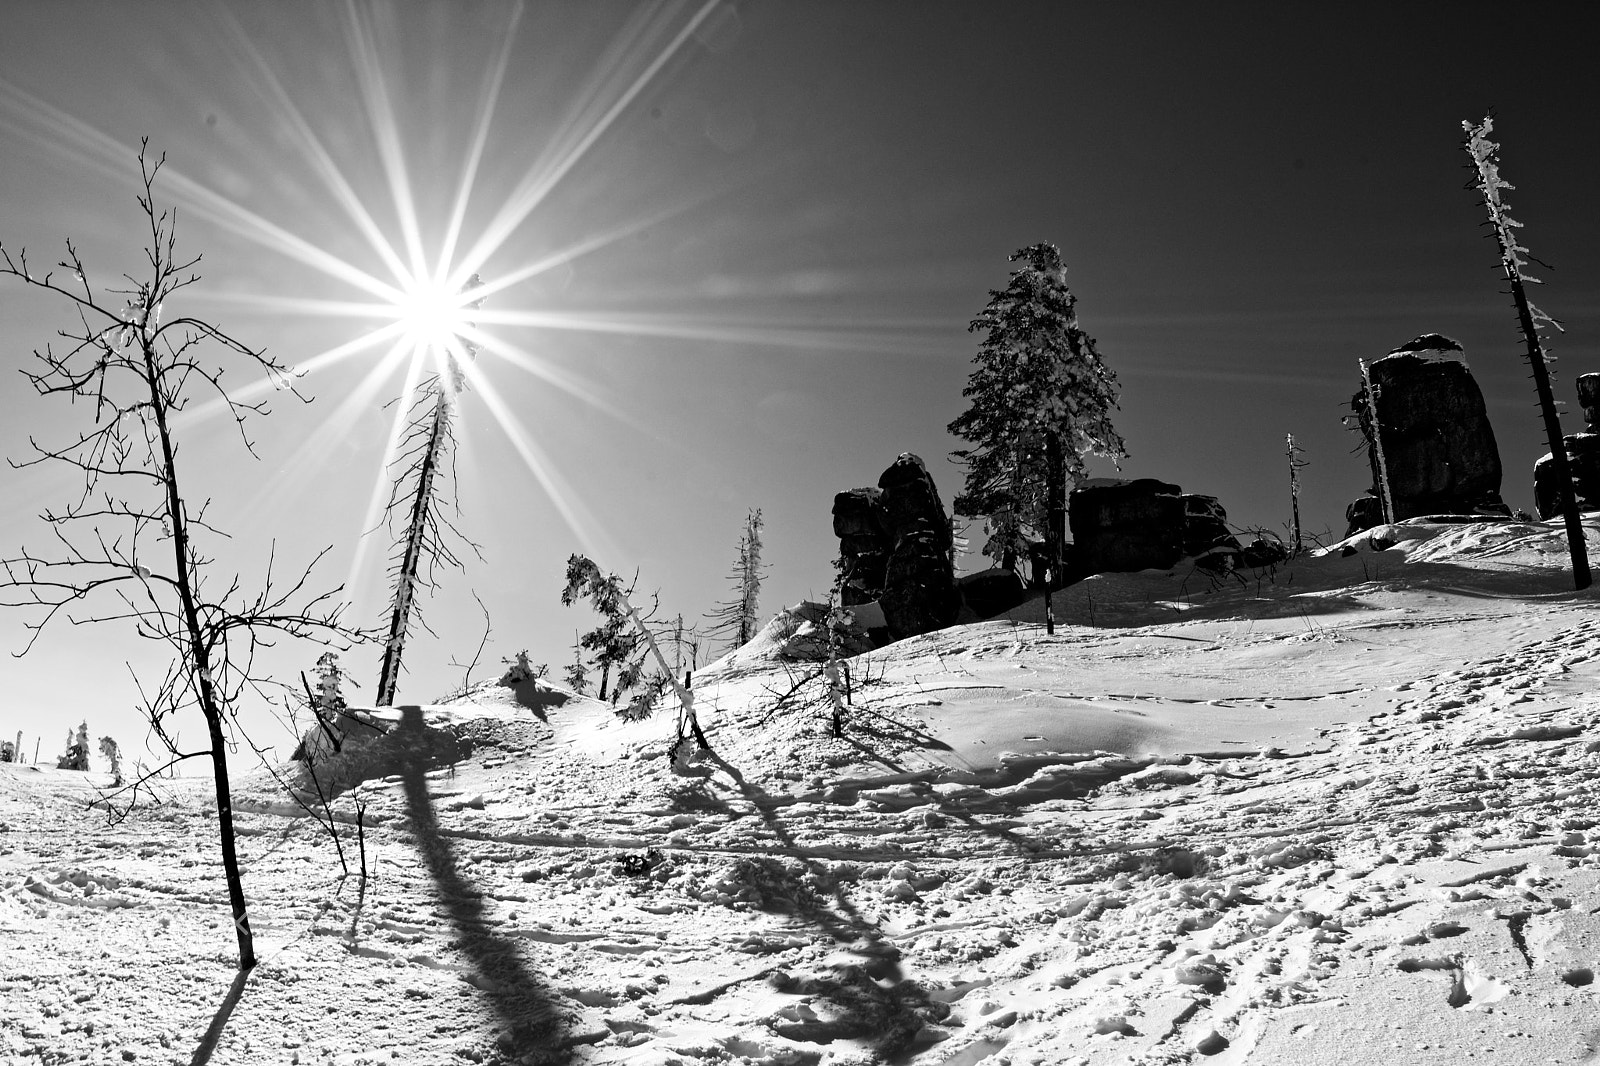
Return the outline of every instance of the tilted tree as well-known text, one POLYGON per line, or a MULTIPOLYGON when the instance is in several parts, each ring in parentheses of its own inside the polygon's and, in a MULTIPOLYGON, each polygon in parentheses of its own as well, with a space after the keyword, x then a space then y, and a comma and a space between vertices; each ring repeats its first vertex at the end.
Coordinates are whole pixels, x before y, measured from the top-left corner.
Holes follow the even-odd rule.
POLYGON ((1552 391, 1541 331, 1546 325, 1561 330, 1557 321, 1534 305, 1527 296, 1525 285, 1543 283, 1525 272, 1527 248, 1519 244, 1515 230, 1523 226, 1511 216, 1502 192, 1516 188, 1499 175, 1499 144, 1487 139, 1493 128, 1492 116, 1486 116, 1480 125, 1463 120, 1462 127, 1467 136, 1464 147, 1473 160, 1477 178, 1475 187, 1482 197, 1500 252, 1501 267, 1508 282, 1526 347, 1526 355, 1543 418, 1558 495, 1568 539, 1575 586, 1579 591, 1592 584, 1584 533, 1556 403, 1552 391))
POLYGON ((735 595, 733 599, 718 604, 716 610, 707 616, 715 622, 711 634, 727 641, 731 650, 742 646, 754 637, 759 627, 758 603, 761 583, 765 569, 761 562, 763 521, 761 510, 757 508, 749 511, 739 541, 736 560, 729 579, 735 595))
POLYGON ((152 189, 165 157, 150 162, 146 146, 139 155, 142 189, 137 199, 148 241, 140 277, 127 276, 131 288, 96 291, 72 242, 56 271, 33 274, 24 250, 13 254, 0 245, 0 274, 70 303, 76 324, 58 332, 67 345, 34 350, 35 367, 22 373, 40 396, 66 399, 94 421, 53 447, 33 442, 34 456, 16 466, 52 465, 69 469, 79 483, 73 503, 41 515, 54 541, 49 551, 22 550, 3 560, 0 603, 36 611, 25 653, 52 622, 129 622, 138 635, 168 647, 173 658, 163 677, 140 686, 143 713, 172 758, 160 768, 139 774, 120 794, 131 806, 151 778, 186 758, 209 757, 214 778, 219 840, 242 972, 256 963, 235 838, 227 756, 237 710, 247 694, 269 699, 278 693, 255 667, 256 650, 276 636, 342 640, 359 636, 339 623, 338 589, 316 595, 306 591, 310 568, 285 587, 275 585, 270 554, 260 592, 246 593, 238 576, 213 583, 212 561, 201 552, 199 541, 220 534, 203 503, 192 507, 179 471, 180 443, 172 419, 198 396, 219 400, 234 420, 244 451, 254 457, 246 417, 266 413, 265 405, 236 400, 222 385, 224 369, 240 363, 293 392, 285 367, 199 318, 165 315, 180 292, 198 281, 198 257, 183 260, 175 253, 175 213, 155 207, 152 189), (170 726, 192 709, 204 716, 210 744, 202 750, 180 751, 170 726))
POLYGON ((1013 570, 1026 548, 1029 530, 1044 535, 1048 561, 1058 569, 1064 544, 1067 482, 1078 483, 1087 475, 1085 456, 1124 457, 1127 451, 1110 418, 1117 405, 1116 375, 1103 363, 1092 338, 1078 326, 1076 299, 1065 283, 1066 269, 1055 246, 1043 242, 1016 251, 1009 261, 1020 262, 1004 290, 991 290, 989 302, 967 328, 985 334, 964 394, 972 405, 948 425, 949 432, 972 445, 951 454, 966 466, 965 485, 954 501, 956 514, 988 517, 993 535, 982 550, 1000 565, 1013 570))
MULTIPOLYGON (((650 715, 657 700, 671 687, 680 702, 677 729, 671 752, 675 759, 691 736, 703 750, 711 748, 698 722, 688 678, 680 682, 664 656, 647 620, 631 602, 630 593, 616 574, 605 575, 593 561, 580 554, 572 554, 568 561, 562 603, 569 606, 585 597, 605 621, 601 627, 580 639, 580 643, 596 650, 596 661, 604 667, 619 665, 619 673, 612 697, 614 704, 622 693, 638 686, 639 691, 623 714, 632 720, 650 715), (653 659, 658 669, 649 677, 645 676, 645 655, 653 659), (589 643, 590 635, 603 636, 609 643, 589 643), (628 644, 622 631, 631 629, 632 644, 628 644)), ((603 674, 601 699, 605 699, 603 674)))
MULTIPOLYGON (((392 706, 397 688, 404 646, 413 619, 425 626, 418 603, 418 592, 434 588, 439 565, 460 569, 462 564, 452 545, 458 541, 476 552, 478 547, 458 531, 443 508, 447 500, 458 514, 459 505, 454 492, 454 416, 458 397, 467 381, 454 351, 444 353, 444 367, 421 383, 414 392, 403 437, 391 467, 396 472, 384 517, 391 526, 397 514, 406 514, 405 532, 396 540, 389 571, 393 586, 388 634, 381 660, 375 702, 379 706, 392 706)), ((469 359, 476 354, 476 348, 459 338, 452 340, 469 359)), ((466 293, 481 286, 481 278, 474 273, 462 290, 466 293)), ((471 310, 481 307, 482 299, 466 304, 471 310)))

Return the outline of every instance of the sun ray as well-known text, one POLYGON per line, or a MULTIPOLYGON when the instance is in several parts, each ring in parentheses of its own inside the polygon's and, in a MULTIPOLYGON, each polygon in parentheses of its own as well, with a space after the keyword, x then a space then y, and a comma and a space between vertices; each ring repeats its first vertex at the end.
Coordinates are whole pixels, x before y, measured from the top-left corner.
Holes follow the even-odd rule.
POLYGON ((301 149, 334 197, 396 278, 406 277, 407 271, 392 245, 384 236, 362 201, 293 101, 278 78, 237 20, 224 6, 213 9, 226 28, 226 38, 248 60, 245 69, 254 73, 251 84, 288 124, 300 142, 301 149))
MULTIPOLYGON (((362 377, 354 389, 345 394, 331 413, 320 419, 316 429, 293 450, 278 469, 261 485, 255 495, 256 506, 270 506, 287 488, 312 482, 327 465, 329 455, 333 453, 361 411, 372 404, 379 389, 392 375, 406 355, 407 341, 401 340, 391 345, 389 349, 362 377)), ((254 516, 247 513, 243 520, 245 525, 253 524, 254 516)))
POLYGON ((491 333, 469 326, 461 331, 462 336, 480 350, 489 352, 529 374, 592 406, 603 409, 609 406, 594 383, 570 371, 562 369, 491 333))
POLYGON ((565 131, 551 138, 551 149, 530 169, 474 245, 455 268, 452 278, 463 278, 480 269, 485 261, 513 234, 550 191, 583 156, 719 5, 722 0, 708 0, 607 106, 597 98, 612 87, 611 82, 626 79, 628 70, 641 60, 629 51, 642 51, 666 31, 665 24, 675 12, 662 17, 648 7, 628 25, 597 66, 602 73, 600 83, 591 86, 576 109, 581 113, 568 123, 565 131), (602 113, 581 129, 585 113, 604 107, 602 113), (640 37, 647 39, 642 47, 633 43, 640 37))
MULTIPOLYGON (((438 259, 442 268, 448 265, 454 255, 481 159, 487 143, 489 131, 509 62, 512 47, 523 12, 523 4, 519 1, 513 5, 510 18, 501 38, 500 49, 487 70, 471 141, 438 259)), ((470 270, 462 277, 470 276, 470 270)))
POLYGON ((395 208, 410 262, 409 273, 401 279, 402 283, 420 280, 427 276, 418 218, 412 194, 399 131, 371 29, 353 0, 346 0, 344 7, 347 39, 358 82, 395 208))
POLYGON ((396 411, 383 450, 383 457, 362 521, 345 587, 354 590, 365 569, 375 534, 381 526, 384 508, 391 486, 390 468, 402 440, 417 389, 423 377, 424 365, 423 352, 403 339, 396 344, 396 350, 408 351, 410 356, 401 393, 392 403, 396 411))
POLYGON ((713 194, 702 193, 581 240, 516 269, 496 275, 473 290, 474 298, 483 299, 634 235, 654 225, 672 218, 704 203, 713 194))
MULTIPOLYGON (((393 301, 399 297, 399 290, 198 183, 169 162, 161 171, 161 180, 198 215, 257 244, 359 287, 381 300, 393 301)), ((0 77, 0 107, 25 123, 11 128, 68 161, 120 182, 137 172, 128 165, 134 154, 133 149, 0 77)))
POLYGON ((475 391, 571 532, 577 537, 580 546, 589 556, 607 559, 620 558, 622 554, 586 506, 500 396, 489 379, 473 363, 463 363, 463 370, 475 391))
POLYGON ((314 297, 294 297, 255 293, 203 291, 190 294, 189 298, 197 302, 255 308, 264 311, 291 313, 331 318, 395 318, 397 313, 393 302, 371 302, 343 301, 314 297))
POLYGON ((481 324, 510 325, 544 329, 665 338, 807 350, 860 351, 901 355, 926 355, 925 336, 948 328, 950 323, 933 319, 892 319, 840 322, 838 328, 752 319, 740 321, 722 317, 612 312, 581 312, 485 309, 475 314, 481 324))
MULTIPOLYGON (((399 322, 365 333, 349 341, 290 366, 290 371, 298 377, 307 375, 399 336, 404 330, 399 322)), ((188 407, 174 415, 174 426, 192 426, 228 411, 228 403, 218 397, 188 407)), ((279 387, 273 380, 263 377, 229 388, 229 395, 234 403, 249 403, 279 387)))

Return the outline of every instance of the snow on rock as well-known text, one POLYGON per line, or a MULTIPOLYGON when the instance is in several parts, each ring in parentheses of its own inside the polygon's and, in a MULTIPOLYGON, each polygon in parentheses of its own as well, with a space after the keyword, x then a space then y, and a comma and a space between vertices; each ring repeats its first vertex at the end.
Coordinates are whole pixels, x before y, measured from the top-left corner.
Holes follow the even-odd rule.
MULTIPOLYGON (((1600 949, 1600 739, 1600 621, 1593 593, 1571 593, 1556 525, 1407 523, 1391 547, 1294 559, 1255 583, 1179 571, 1099 576, 1057 593, 1054 638, 1028 612, 926 635, 853 658, 851 707, 838 737, 815 664, 736 656, 696 675, 697 706, 714 750, 676 766, 667 756, 674 715, 624 724, 607 705, 563 692, 560 702, 484 685, 451 705, 397 708, 332 807, 348 876, 327 833, 262 769, 236 775, 236 813, 260 960, 211 1060, 217 1063, 538 1063, 988 1066, 1137 1063, 1545 1062, 1590 1056, 1600 949)), ((93 802, 107 775, 0 765, 0 1062, 188 1062, 230 982, 233 942, 206 779, 175 779, 120 822, 93 802)))

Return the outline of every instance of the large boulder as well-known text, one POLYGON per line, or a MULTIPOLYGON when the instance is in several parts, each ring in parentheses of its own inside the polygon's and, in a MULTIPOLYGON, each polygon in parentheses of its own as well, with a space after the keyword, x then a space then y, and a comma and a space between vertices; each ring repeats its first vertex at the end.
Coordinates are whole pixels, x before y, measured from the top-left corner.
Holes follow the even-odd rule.
MULTIPOLYGON (((1577 394, 1586 421, 1586 431, 1563 436, 1564 447, 1579 511, 1600 510, 1600 374, 1590 373, 1577 377, 1577 394)), ((1561 506, 1558 482, 1554 475, 1552 454, 1547 453, 1536 461, 1534 472, 1535 505, 1540 519, 1548 519, 1561 513, 1561 506)))
POLYGON ((1218 556, 1238 553, 1241 545, 1230 530, 1225 509, 1216 497, 1185 492, 1182 496, 1185 512, 1182 536, 1182 549, 1184 557, 1218 556))
POLYGON ((980 619, 992 618, 1021 604, 1027 597, 1027 590, 1020 576, 1016 571, 999 566, 961 576, 957 583, 963 602, 980 619))
MULTIPOLYGON (((1600 510, 1600 433, 1586 432, 1566 435, 1563 440, 1579 512, 1600 510)), ((1536 461, 1534 472, 1535 505, 1540 519, 1553 518, 1561 513, 1561 502, 1551 454, 1547 453, 1536 461)))
POLYGON ((841 601, 846 607, 877 602, 882 608, 887 638, 899 639, 952 625, 961 605, 951 562, 952 532, 938 492, 920 457, 905 452, 880 476, 877 488, 860 488, 837 494, 833 505, 833 530, 839 539, 844 581, 841 601))
POLYGON ((882 490, 871 487, 861 487, 836 494, 832 510, 834 535, 839 538, 843 575, 841 603, 850 606, 875 601, 882 590, 889 556, 893 546, 886 513, 881 502, 882 490))
POLYGON ((881 502, 893 540, 880 598, 890 639, 899 639, 947 627, 954 622, 962 601, 955 585, 951 556, 952 534, 949 521, 933 481, 919 456, 903 452, 880 477, 881 502))
POLYGON ((1591 433, 1600 432, 1600 373, 1586 373, 1576 378, 1576 387, 1580 405, 1583 411, 1587 431, 1591 433))
MULTIPOLYGON (((1461 344, 1440 334, 1424 334, 1366 366, 1370 389, 1364 383, 1351 402, 1367 445, 1376 496, 1386 480, 1393 511, 1391 521, 1434 514, 1510 515, 1500 496, 1502 469, 1497 445, 1481 392, 1465 362, 1461 344)), ((1362 531, 1354 523, 1370 519, 1370 508, 1353 506, 1347 513, 1353 524, 1347 535, 1362 531)))
POLYGON ((1187 505, 1178 486, 1152 479, 1123 480, 1095 478, 1070 492, 1068 502, 1068 518, 1073 541, 1074 570, 1087 574, 1170 568, 1184 557, 1187 505))

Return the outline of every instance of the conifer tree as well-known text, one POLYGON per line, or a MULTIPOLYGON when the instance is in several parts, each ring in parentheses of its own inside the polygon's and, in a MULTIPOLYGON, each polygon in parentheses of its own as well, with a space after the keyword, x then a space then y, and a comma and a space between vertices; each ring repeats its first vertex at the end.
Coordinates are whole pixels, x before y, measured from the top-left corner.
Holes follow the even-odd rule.
POLYGON ((577 695, 585 695, 588 688, 588 676, 583 654, 583 647, 581 638, 575 631, 575 641, 573 647, 574 657, 572 662, 566 669, 563 678, 567 686, 573 690, 577 695))
POLYGON ((1119 459, 1128 453, 1109 416, 1117 406, 1116 375, 1103 363, 1092 338, 1078 326, 1076 299, 1065 284, 1066 269, 1055 246, 1043 242, 1016 251, 1009 260, 1020 263, 1005 290, 991 290, 989 303, 969 325, 969 331, 985 333, 964 395, 972 406, 948 425, 948 431, 972 445, 951 453, 967 467, 965 485, 954 502, 957 514, 987 515, 993 536, 983 550, 1001 566, 1014 569, 1031 532, 1044 534, 1048 563, 1059 573, 1064 541, 1067 482, 1078 483, 1086 476, 1086 455, 1119 459))
POLYGON ((750 509, 739 541, 737 559, 730 576, 735 598, 718 604, 717 610, 708 616, 714 620, 713 634, 728 639, 731 650, 742 646, 755 636, 759 625, 758 600, 764 569, 761 562, 763 520, 761 509, 750 509))

